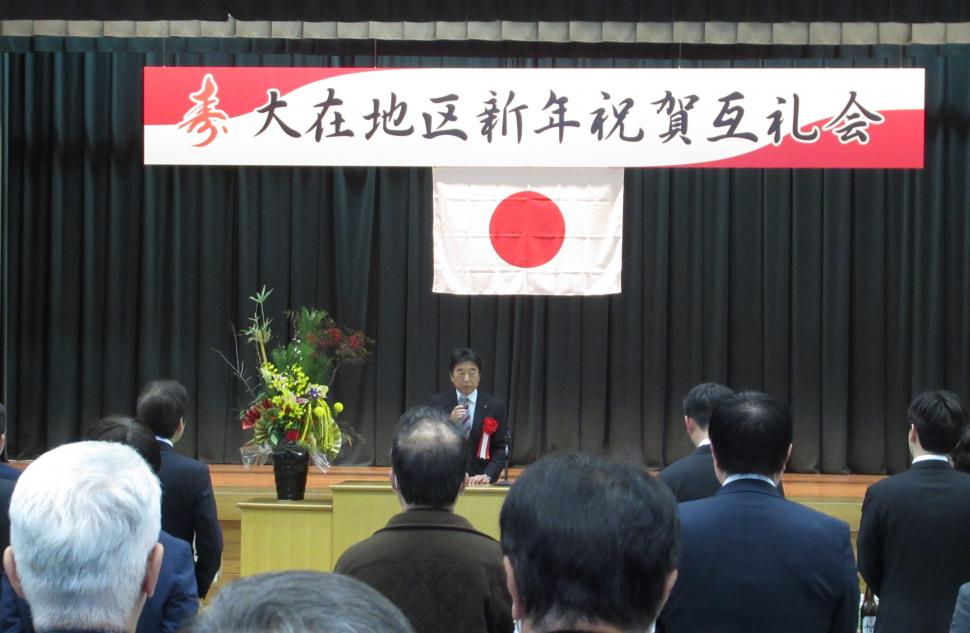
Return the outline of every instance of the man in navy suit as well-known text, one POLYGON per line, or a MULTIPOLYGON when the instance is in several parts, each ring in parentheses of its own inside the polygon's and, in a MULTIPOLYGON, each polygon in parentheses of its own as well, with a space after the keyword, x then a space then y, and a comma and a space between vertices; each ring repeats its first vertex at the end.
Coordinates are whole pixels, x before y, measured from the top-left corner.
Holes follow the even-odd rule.
POLYGON ((682 542, 678 581, 662 614, 658 631, 719 633, 784 632, 789 633, 853 633, 856 629, 859 592, 848 524, 785 499, 776 489, 792 448, 792 423, 786 406, 763 394, 745 391, 729 398, 714 410, 709 427, 715 470, 723 485, 714 497, 679 504, 682 542))
POLYGON ((220 567, 223 543, 209 471, 206 465, 176 451, 173 446, 181 437, 185 428, 185 416, 188 406, 187 390, 180 383, 170 380, 157 380, 146 385, 136 402, 137 419, 151 429, 155 435, 161 451, 161 469, 158 474, 162 487, 162 529, 174 536, 194 544, 196 559, 195 570, 199 596, 204 598, 220 567))
POLYGON ((880 599, 876 628, 877 633, 909 632, 944 633, 948 630, 960 585, 970 581, 970 475, 953 469, 946 455, 953 451, 966 420, 965 410, 956 395, 945 390, 918 394, 908 409, 908 444, 914 458, 910 469, 869 486, 864 499, 858 541, 859 571, 880 599))
POLYGON ((479 485, 495 482, 508 462, 508 433, 507 416, 504 403, 496 397, 478 390, 481 378, 482 360, 476 352, 466 347, 454 350, 449 363, 449 376, 455 389, 433 395, 431 405, 444 411, 451 421, 459 426, 468 440, 470 450, 467 485, 479 485))
POLYGON ((722 486, 715 473, 708 434, 708 425, 714 408, 734 393, 730 388, 716 383, 702 383, 691 389, 683 400, 684 423, 688 435, 696 448, 692 453, 666 467, 660 474, 660 478, 672 491, 679 502, 695 500, 713 496, 722 486))

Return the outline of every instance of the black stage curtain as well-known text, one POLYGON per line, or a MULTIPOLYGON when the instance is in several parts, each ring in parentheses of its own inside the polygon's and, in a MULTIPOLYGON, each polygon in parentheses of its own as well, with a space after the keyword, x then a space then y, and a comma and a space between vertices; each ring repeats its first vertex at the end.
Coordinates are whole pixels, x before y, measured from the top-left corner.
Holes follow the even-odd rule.
POLYGON ((344 456, 346 463, 386 465, 392 428, 400 412, 447 385, 446 362, 452 347, 470 344, 486 357, 483 387, 508 400, 515 435, 513 462, 521 465, 559 449, 640 453, 651 467, 661 467, 691 450, 681 423, 680 400, 691 385, 706 380, 768 391, 792 404, 796 431, 792 471, 873 473, 901 471, 907 463, 905 408, 913 394, 942 386, 970 398, 970 141, 970 47, 794 49, 704 48, 672 63, 673 49, 654 48, 383 44, 375 61, 371 43, 256 40, 1 39, 6 233, 6 378, 12 452, 23 458, 77 437, 84 425, 107 413, 130 412, 140 385, 157 377, 176 377, 190 388, 193 404, 182 450, 213 462, 238 462, 240 390, 213 349, 231 350, 230 323, 244 324, 252 309, 248 297, 264 284, 275 289, 269 307, 277 326, 285 323, 284 310, 305 305, 328 308, 342 324, 364 329, 379 342, 371 364, 343 371, 334 390, 362 437, 344 456), (145 167, 141 163, 141 76, 143 65, 588 66, 919 66, 927 68, 925 170, 626 170, 623 294, 607 298, 459 297, 432 295, 430 169, 145 167))
POLYGON ((970 0, 803 0, 795 3, 769 0, 609 0, 594 2, 582 0, 293 0, 268 2, 264 0, 100 0, 47 0, 31 2, 20 0, 0 0, 0 19, 139 20, 226 20, 230 16, 240 20, 355 21, 571 21, 669 22, 673 21, 788 22, 961 22, 970 20, 970 0))

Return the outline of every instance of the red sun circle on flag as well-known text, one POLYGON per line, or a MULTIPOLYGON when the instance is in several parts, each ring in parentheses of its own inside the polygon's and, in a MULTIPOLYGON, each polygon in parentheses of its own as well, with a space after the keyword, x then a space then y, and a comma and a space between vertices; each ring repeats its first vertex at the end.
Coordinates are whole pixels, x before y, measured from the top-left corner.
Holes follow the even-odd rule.
POLYGON ((508 196, 498 204, 491 217, 489 228, 491 242, 496 253, 508 264, 523 268, 533 268, 549 262, 561 249, 565 234, 565 222, 562 212, 552 200, 543 194, 533 191, 520 191, 508 196))

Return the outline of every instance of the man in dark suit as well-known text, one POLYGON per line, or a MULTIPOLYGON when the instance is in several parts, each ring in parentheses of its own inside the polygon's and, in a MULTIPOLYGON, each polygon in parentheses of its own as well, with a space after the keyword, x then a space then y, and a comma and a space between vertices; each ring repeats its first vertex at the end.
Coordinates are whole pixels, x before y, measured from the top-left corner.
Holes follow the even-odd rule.
POLYGON ((715 407, 734 393, 730 388, 714 383, 702 383, 692 388, 683 400, 683 410, 685 427, 688 435, 696 448, 691 454, 671 464, 660 473, 660 478, 673 492, 679 502, 689 501, 713 496, 720 488, 721 484, 715 473, 708 434, 708 427, 711 414, 715 407))
POLYGON ((682 543, 678 580, 660 619, 658 631, 722 633, 784 632, 791 633, 853 633, 856 629, 859 592, 848 524, 784 499, 776 488, 792 447, 792 426, 787 407, 763 394, 745 391, 729 398, 714 409, 709 427, 715 469, 723 487, 712 497, 680 504, 682 543))
POLYGON ((481 378, 482 360, 476 352, 466 347, 454 350, 449 363, 449 376, 455 389, 433 395, 431 404, 446 413, 451 421, 461 429, 468 441, 470 449, 468 468, 468 485, 476 485, 494 483, 508 462, 507 448, 509 431, 504 403, 496 397, 478 390, 481 378))
POLYGON ((185 416, 188 406, 188 396, 184 386, 173 380, 152 381, 142 390, 137 402, 137 419, 151 429, 155 435, 161 451, 161 469, 158 474, 162 487, 162 529, 174 536, 194 544, 196 562, 195 570, 199 596, 204 598, 220 567, 223 542, 221 527, 218 522, 216 506, 208 466, 174 450, 174 445, 181 437, 185 428, 185 416))
POLYGON ((948 391, 924 392, 915 398, 907 410, 909 447, 914 459, 910 469, 869 486, 864 499, 858 541, 859 571, 880 599, 876 633, 910 632, 945 633, 949 627, 959 587, 970 580, 970 476, 951 467, 946 456, 954 447, 966 422, 965 411, 958 397, 948 391))
POLYGON ((407 411, 400 420, 391 448, 391 482, 403 511, 391 518, 386 527, 346 551, 337 562, 335 571, 361 580, 379 591, 404 612, 418 633, 511 633, 513 625, 500 545, 492 538, 478 531, 464 518, 454 513, 453 507, 464 484, 468 449, 461 431, 436 408, 421 407, 407 411))

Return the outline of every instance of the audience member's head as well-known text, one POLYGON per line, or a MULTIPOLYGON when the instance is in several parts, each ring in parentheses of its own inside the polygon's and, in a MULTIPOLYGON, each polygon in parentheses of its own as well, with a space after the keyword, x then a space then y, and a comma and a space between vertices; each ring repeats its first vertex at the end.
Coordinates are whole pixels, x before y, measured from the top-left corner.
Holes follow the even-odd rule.
POLYGON ((716 407, 711 416, 708 430, 716 467, 722 475, 743 474, 758 474, 770 477, 778 476, 784 469, 790 454, 793 435, 791 418, 787 406, 763 393, 747 391, 738 393, 728 398, 716 407))
POLYGON ((938 454, 948 454, 953 451, 967 420, 965 411, 959 398, 948 390, 922 392, 912 401, 907 411, 908 422, 911 426, 910 433, 915 429, 916 437, 911 437, 911 443, 917 443, 926 452, 938 454))
POLYGON ((510 489, 501 511, 501 541, 513 604, 513 617, 523 621, 523 631, 535 633, 586 625, 611 626, 619 631, 647 631, 655 620, 676 578, 680 531, 675 499, 666 487, 637 467, 575 453, 546 456, 530 466, 510 489))
POLYGON ((22 473, 10 504, 11 545, 4 554, 4 567, 17 593, 26 599, 31 609, 36 630, 132 631, 146 597, 153 593, 163 555, 157 542, 160 529, 160 484, 146 463, 131 447, 102 442, 81 442, 60 446, 40 456, 22 473))
POLYGON ((704 430, 708 428, 711 415, 714 409, 723 401, 734 394, 733 390, 725 386, 715 383, 701 383, 692 388, 683 399, 682 406, 684 416, 693 420, 697 426, 704 430))
POLYGON ((130 417, 118 415, 110 415, 98 421, 87 430, 83 439, 93 441, 113 442, 130 446, 144 459, 156 474, 161 470, 161 454, 158 442, 149 428, 130 417))
POLYGON ((392 476, 396 488, 406 505, 443 509, 453 506, 462 488, 467 468, 467 451, 465 438, 455 425, 450 422, 444 413, 433 407, 416 407, 405 412, 400 419, 392 443, 391 454, 392 476))
POLYGON ((149 383, 145 386, 138 398, 136 406, 136 417, 138 421, 150 428, 155 435, 165 438, 172 438, 183 429, 184 420, 188 407, 188 394, 186 388, 179 382, 172 380, 157 380, 149 383))
POLYGON ((306 571, 290 571, 256 575, 237 580, 223 587, 207 609, 203 610, 185 633, 413 633, 412 627, 401 611, 379 592, 362 582, 347 576, 306 571))

